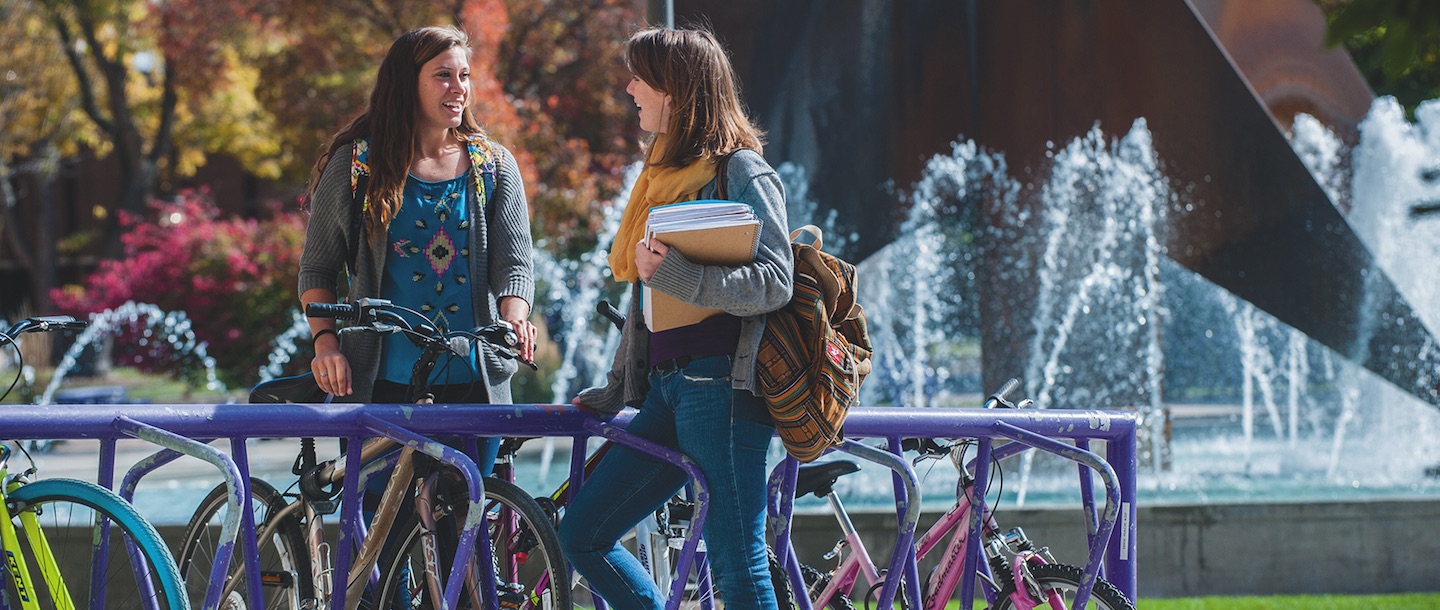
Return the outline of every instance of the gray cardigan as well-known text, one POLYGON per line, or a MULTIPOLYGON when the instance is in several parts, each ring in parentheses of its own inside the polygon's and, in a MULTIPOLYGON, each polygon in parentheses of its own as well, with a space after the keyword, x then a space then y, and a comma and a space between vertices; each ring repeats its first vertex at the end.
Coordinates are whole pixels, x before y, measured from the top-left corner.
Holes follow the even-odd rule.
MULTIPOLYGON (((777 174, 759 154, 743 149, 732 157, 727 169, 727 190, 732 200, 750 204, 760 221, 760 237, 754 262, 738 267, 705 266, 691 262, 676 250, 670 249, 648 285, 698 306, 724 310, 741 318, 741 331, 731 375, 732 388, 758 393, 754 371, 759 342, 765 325, 765 313, 782 308, 791 299, 793 262, 783 188, 777 174)), ((643 321, 639 282, 632 284, 628 316, 606 385, 583 390, 577 398, 584 406, 607 413, 617 412, 626 405, 639 407, 648 391, 649 332, 643 321)), ((718 184, 714 180, 699 191, 700 199, 715 199, 718 184)))
MULTIPOLYGON (((533 249, 528 206, 521 177, 512 154, 494 141, 488 143, 496 166, 495 186, 486 205, 494 208, 483 212, 471 181, 469 199, 472 203, 470 238, 471 287, 476 326, 493 323, 498 317, 498 299, 513 295, 533 304, 533 249)), ((322 175, 313 200, 299 270, 299 292, 320 288, 343 293, 338 286, 348 256, 351 227, 351 168, 353 144, 336 149, 322 175)), ((340 348, 352 367, 354 394, 346 399, 369 403, 380 367, 381 337, 371 332, 344 334, 340 348)), ((364 297, 384 297, 379 294, 387 248, 361 236, 359 240, 358 265, 345 297, 351 302, 364 297)), ((519 365, 496 356, 490 348, 481 350, 480 371, 484 377, 490 404, 507 404, 512 401, 509 381, 519 365)))

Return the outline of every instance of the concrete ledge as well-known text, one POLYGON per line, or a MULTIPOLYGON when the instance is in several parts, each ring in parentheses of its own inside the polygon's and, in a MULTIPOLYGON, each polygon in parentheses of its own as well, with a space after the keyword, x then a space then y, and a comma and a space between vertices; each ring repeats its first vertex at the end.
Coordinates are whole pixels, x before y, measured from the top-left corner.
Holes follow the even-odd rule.
MULTIPOLYGON (((1381 500, 1362 502, 1140 506, 1138 513, 1138 592, 1141 598, 1283 594, 1440 592, 1440 500, 1381 500)), ((1058 562, 1082 564, 1086 555, 1082 514, 1078 509, 1019 509, 1002 507, 995 517, 1004 529, 1020 526, 1036 544, 1050 547, 1058 562)), ((798 556, 807 564, 823 566, 821 556, 832 548, 840 530, 829 512, 797 516, 793 527, 798 556)), ((888 561, 895 538, 895 515, 869 512, 850 515, 858 530, 868 534, 864 542, 877 564, 888 561)), ((940 516, 929 510, 921 516, 920 533, 940 516)), ((921 561, 922 578, 936 560, 921 561)))

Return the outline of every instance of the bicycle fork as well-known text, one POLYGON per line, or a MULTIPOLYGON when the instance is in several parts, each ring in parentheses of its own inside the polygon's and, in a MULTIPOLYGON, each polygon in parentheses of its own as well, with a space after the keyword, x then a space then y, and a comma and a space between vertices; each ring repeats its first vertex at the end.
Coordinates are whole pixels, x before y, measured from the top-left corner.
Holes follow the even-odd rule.
MULTIPOLYGON (((6 499, 0 506, 0 538, 3 542, 5 569, 11 574, 21 606, 24 610, 39 610, 39 604, 35 596, 34 583, 28 564, 20 545, 7 495, 23 485, 23 476, 6 483, 6 499)), ((57 607, 73 607, 68 591, 58 570, 53 555, 33 513, 21 510, 19 515, 37 562, 42 568, 42 575, 57 607)), ((9 472, 0 467, 0 479, 4 479, 9 472)))
POLYGON ((1016 610, 1031 610, 1046 603, 1052 608, 1065 608, 1064 602, 1057 592, 1041 590, 1030 569, 1030 565, 1043 565, 1055 562, 1047 548, 1036 549, 1020 527, 1014 527, 1003 535, 991 530, 986 532, 985 552, 994 574, 1005 574, 1007 570, 1014 583, 1014 592, 1009 596, 1016 610), (1015 554, 1007 565, 1005 554, 1007 550, 1015 554))

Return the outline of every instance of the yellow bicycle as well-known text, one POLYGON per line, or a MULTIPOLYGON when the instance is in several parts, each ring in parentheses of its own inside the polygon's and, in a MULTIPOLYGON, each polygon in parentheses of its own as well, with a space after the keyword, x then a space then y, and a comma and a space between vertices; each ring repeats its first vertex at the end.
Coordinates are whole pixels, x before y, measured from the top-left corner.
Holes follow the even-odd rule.
MULTIPOLYGON (((0 513, 0 550, 5 568, 4 607, 31 610, 45 609, 110 608, 189 609, 172 555, 156 530, 128 503, 109 490, 89 482, 62 478, 31 481, 36 472, 32 458, 30 467, 12 476, 9 465, 12 449, 0 443, 0 513)), ((80 329, 87 324, 64 315, 28 318, 0 332, 0 343, 7 343, 19 351, 16 338, 23 333, 80 329)), ((0 398, 14 388, 13 382, 0 398)))

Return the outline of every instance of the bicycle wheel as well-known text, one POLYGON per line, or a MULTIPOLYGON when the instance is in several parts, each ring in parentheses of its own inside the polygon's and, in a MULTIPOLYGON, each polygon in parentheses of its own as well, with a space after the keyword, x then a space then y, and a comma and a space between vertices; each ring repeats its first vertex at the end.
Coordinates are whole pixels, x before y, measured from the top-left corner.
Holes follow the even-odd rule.
MULTIPOLYGON (((314 597, 314 590, 303 530, 298 516, 291 516, 277 524, 270 535, 258 545, 264 608, 298 610, 306 600, 314 597)), ((224 517, 227 511, 229 493, 226 485, 222 484, 211 491, 201 503, 187 525, 180 547, 179 569, 192 606, 202 607, 208 589, 224 517)), ((257 530, 263 530, 287 503, 280 493, 263 480, 251 478, 251 505, 257 530)), ((237 539, 228 572, 227 585, 234 584, 221 601, 220 610, 244 610, 252 607, 246 600, 245 556, 243 547, 237 539)))
MULTIPOLYGON (((68 479, 47 479, 24 485, 9 495, 9 507, 14 517, 23 513, 35 516, 74 607, 97 608, 150 608, 189 609, 172 555, 154 528, 129 504, 112 492, 92 483, 68 479), (128 549, 133 544, 144 562, 137 562, 128 549)), ((41 574, 43 570, 31 545, 42 543, 17 526, 21 548, 5 550, 24 554, 33 577, 21 592, 13 579, 6 579, 11 601, 28 596, 36 598, 42 608, 64 607, 41 574)))
POLYGON ((771 545, 767 543, 766 547, 768 564, 770 574, 778 607, 782 609, 794 608, 796 604, 792 587, 785 569, 779 562, 778 557, 771 545))
MULTIPOLYGON (((1064 600, 1066 609, 1073 607, 1072 603, 1078 590, 1083 571, 1080 567, 1063 564, 1030 565, 1030 570, 1043 592, 1056 592, 1064 600)), ((1102 579, 1096 579, 1087 607, 1102 610, 1135 610, 1135 605, 1131 602, 1112 584, 1102 579)), ((1013 579, 1006 583, 996 603, 996 610, 1008 610, 1014 607, 1009 597, 1016 590, 1013 579)), ((1048 607, 1042 599, 1042 607, 1048 607)))
MULTIPOLYGON (((568 610, 572 607, 569 572, 560 552, 560 545, 551 518, 520 488, 499 479, 488 478, 484 481, 486 520, 492 547, 501 607, 549 610, 568 610)), ((425 579, 425 548, 427 541, 438 554, 439 573, 434 576, 442 583, 449 577, 460 525, 464 523, 467 506, 465 485, 452 474, 443 477, 435 492, 436 535, 430 536, 415 511, 402 512, 381 557, 381 585, 378 608, 433 609, 441 605, 433 597, 425 579), (401 598, 408 597, 408 605, 401 598)), ((475 608, 478 597, 468 585, 460 597, 460 608, 475 608)))

